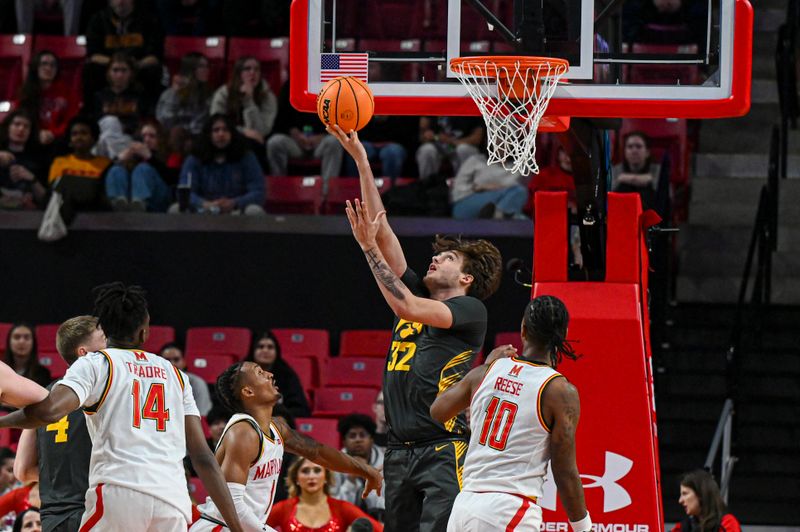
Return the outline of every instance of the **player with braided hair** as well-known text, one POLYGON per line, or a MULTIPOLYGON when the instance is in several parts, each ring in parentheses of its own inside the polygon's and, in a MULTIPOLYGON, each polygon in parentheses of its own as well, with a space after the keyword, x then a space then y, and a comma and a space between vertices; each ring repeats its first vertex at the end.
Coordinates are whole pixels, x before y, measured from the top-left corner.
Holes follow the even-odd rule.
MULTIPOLYGON (((271 510, 283 459, 284 449, 332 470, 363 477, 366 481, 363 497, 374 489, 380 494, 382 480, 380 472, 363 462, 296 432, 283 419, 273 416, 273 408, 282 397, 271 374, 252 361, 234 363, 218 377, 216 387, 217 395, 224 406, 235 413, 228 422, 217 445, 215 453, 233 498, 237 514, 247 532, 273 530, 265 524, 271 510)), ((211 499, 200 506, 201 518, 191 527, 191 532, 203 532, 219 530, 223 517, 211 499)))
POLYGON ((464 485, 454 504, 448 525, 448 532, 487 532, 503 527, 523 532, 537 532, 541 529, 542 513, 537 501, 543 494, 542 488, 549 460, 554 479, 574 532, 588 532, 593 527, 585 505, 583 490, 575 459, 575 433, 579 419, 580 405, 577 389, 554 368, 564 357, 575 360, 577 356, 566 338, 569 314, 563 302, 554 296, 539 296, 527 304, 521 328, 523 351, 521 356, 515 358, 516 350, 510 346, 502 346, 494 350, 485 364, 474 369, 460 382, 439 395, 432 405, 431 416, 444 421, 469 406, 471 414, 471 435, 463 473, 464 485))
POLYGON ((32 428, 52 424, 63 424, 66 438, 66 415, 82 406, 92 444, 88 489, 80 531, 185 531, 191 518, 191 502, 184 476, 183 459, 188 452, 194 466, 232 531, 243 531, 220 469, 204 438, 201 422, 188 379, 168 361, 141 349, 148 336, 150 319, 144 289, 115 282, 95 288, 95 316, 108 338, 108 348, 79 358, 44 400, 1 418, 2 427, 32 428))

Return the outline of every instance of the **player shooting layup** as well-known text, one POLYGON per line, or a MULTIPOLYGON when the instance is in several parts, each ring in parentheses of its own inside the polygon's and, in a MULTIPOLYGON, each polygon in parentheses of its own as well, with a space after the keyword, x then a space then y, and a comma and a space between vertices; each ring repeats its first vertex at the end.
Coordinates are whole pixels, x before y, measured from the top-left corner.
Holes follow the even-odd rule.
POLYGON ((393 326, 393 339, 384 373, 384 401, 389 433, 384 468, 386 508, 385 525, 388 532, 445 531, 453 502, 460 489, 462 464, 467 445, 467 428, 463 413, 454 413, 450 418, 437 421, 430 417, 430 406, 437 394, 464 378, 484 340, 487 322, 487 311, 482 301, 495 292, 500 283, 501 259, 499 251, 488 241, 437 237, 434 246, 434 255, 423 280, 408 267, 399 241, 387 222, 365 151, 355 131, 347 135, 336 125, 329 130, 355 159, 360 175, 363 203, 357 200, 346 209, 352 229, 385 299, 396 316, 393 326))
POLYGON ((523 353, 519 358, 501 358, 474 369, 461 382, 442 393, 433 403, 430 414, 436 419, 445 420, 469 406, 471 414, 471 435, 465 463, 463 491, 457 497, 448 525, 448 532, 487 532, 502 529, 523 532, 540 532, 543 514, 536 503, 542 492, 548 460, 561 498, 574 532, 590 532, 592 524, 585 506, 583 490, 575 459, 575 432, 578 422, 580 406, 577 389, 554 369, 563 356, 573 359, 577 356, 565 340, 569 316, 563 303, 553 296, 540 296, 527 305, 522 325, 523 353))

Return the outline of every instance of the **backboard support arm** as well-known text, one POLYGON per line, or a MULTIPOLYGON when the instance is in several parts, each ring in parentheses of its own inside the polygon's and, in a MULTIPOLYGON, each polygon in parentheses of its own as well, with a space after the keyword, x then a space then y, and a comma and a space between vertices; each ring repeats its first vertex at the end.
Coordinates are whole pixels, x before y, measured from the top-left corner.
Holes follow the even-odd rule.
POLYGON ((518 45, 518 37, 502 23, 492 11, 481 2, 481 0, 467 0, 483 17, 487 22, 489 24, 493 26, 509 44, 516 46, 518 45))

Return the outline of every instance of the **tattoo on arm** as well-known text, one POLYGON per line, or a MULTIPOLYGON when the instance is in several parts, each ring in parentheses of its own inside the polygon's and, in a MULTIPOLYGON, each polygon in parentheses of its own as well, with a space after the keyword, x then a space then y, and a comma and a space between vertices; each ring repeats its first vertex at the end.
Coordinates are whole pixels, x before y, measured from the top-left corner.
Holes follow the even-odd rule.
POLYGON ((386 263, 379 258, 373 247, 365 252, 368 262, 375 276, 382 285, 395 297, 401 300, 405 300, 405 295, 400 288, 402 282, 386 263))
POLYGON ((277 426, 283 438, 286 449, 294 454, 300 455, 313 461, 318 457, 322 444, 307 436, 299 433, 294 430, 281 420, 275 419, 273 421, 277 426))

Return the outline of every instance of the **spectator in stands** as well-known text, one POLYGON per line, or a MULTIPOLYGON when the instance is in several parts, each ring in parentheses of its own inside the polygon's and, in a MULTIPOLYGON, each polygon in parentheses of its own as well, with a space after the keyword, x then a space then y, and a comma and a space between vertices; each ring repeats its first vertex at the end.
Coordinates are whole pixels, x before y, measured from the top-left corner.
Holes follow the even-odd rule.
POLYGON ((209 428, 209 437, 207 441, 212 451, 215 450, 218 443, 221 437, 225 427, 230 418, 230 413, 225 411, 221 406, 213 406, 206 416, 206 421, 209 428))
POLYGON ((36 482, 12 490, 1 496, 0 497, 0 517, 0 522, 3 526, 2 530, 14 530, 14 528, 17 516, 23 513, 30 508, 39 508, 41 504, 38 483, 36 482))
POLYGON ((235 123, 239 132, 247 138, 254 152, 262 157, 264 153, 265 140, 273 128, 278 111, 276 98, 269 85, 261 76, 261 65, 255 57, 249 56, 243 56, 236 60, 230 81, 217 89, 213 96, 210 109, 211 114, 227 114, 235 123))
POLYGON ((623 161, 612 168, 612 192, 629 192, 638 193, 641 197, 643 209, 653 208, 656 203, 656 195, 661 174, 661 166, 651 160, 650 141, 645 132, 635 131, 625 135, 624 143, 623 161))
POLYGON ((138 132, 137 139, 118 155, 117 162, 108 171, 105 183, 107 196, 110 200, 114 211, 157 212, 164 212, 169 205, 171 194, 165 178, 173 173, 165 164, 167 154, 163 128, 157 120, 147 119, 142 124, 138 132))
POLYGON ((24 109, 19 109, 10 113, 0 126, 0 209, 35 209, 43 204, 47 192, 46 188, 48 161, 38 142, 32 115, 24 109))
POLYGON ((383 526, 354 505, 345 501, 337 500, 329 495, 333 478, 331 471, 304 458, 298 458, 289 469, 287 481, 290 498, 274 505, 266 522, 272 528, 279 527, 283 530, 345 530, 355 521, 360 518, 368 518, 375 531, 383 531, 383 526))
POLYGON ((72 119, 68 128, 69 133, 71 154, 55 158, 51 166, 48 180, 53 190, 59 192, 63 201, 60 211, 61 217, 66 225, 70 224, 78 211, 107 210, 108 206, 103 184, 105 173, 111 164, 110 160, 104 157, 94 156, 91 151, 99 135, 99 128, 94 120, 82 116, 78 116, 72 119))
MULTIPOLYGON (((350 456, 359 457, 377 469, 382 470, 383 466, 385 449, 375 444, 376 424, 368 415, 354 413, 343 417, 339 421, 337 427, 344 446, 343 451, 350 456)), ((366 484, 362 478, 337 472, 334 475, 334 482, 330 491, 331 497, 350 502, 381 522, 385 511, 385 502, 384 495, 371 492, 366 499, 361 498, 366 484)))
POLYGON ((12 532, 42 532, 42 525, 39 508, 33 506, 23 511, 16 517, 13 527, 12 532))
POLYGON ((92 97, 103 85, 104 76, 114 54, 120 52, 125 53, 134 59, 137 80, 144 88, 145 97, 150 107, 154 106, 163 87, 161 86, 162 68, 161 63, 164 39, 159 22, 151 13, 136 4, 134 0, 109 0, 108 8, 96 13, 91 19, 86 32, 87 44, 87 63, 84 68, 84 104, 91 102, 92 97))
POLYGON ((29 379, 45 387, 50 383, 52 379, 49 371, 38 363, 38 348, 34 329, 31 325, 24 323, 15 323, 10 330, 6 339, 5 356, 5 362, 20 375, 29 379))
POLYGON ((336 138, 324 133, 320 120, 314 115, 297 111, 291 104, 289 98, 289 82, 287 81, 281 89, 278 106, 278 114, 275 121, 274 132, 267 142, 267 154, 270 175, 281 176, 288 175, 289 158, 321 158, 321 175, 326 185, 331 177, 339 175, 342 165, 343 149, 336 138))
POLYGON ((108 65, 107 73, 108 85, 96 93, 94 101, 94 113, 99 118, 109 115, 116 116, 122 123, 125 133, 132 134, 137 130, 141 119, 147 115, 146 103, 142 92, 134 82, 135 63, 133 57, 124 53, 115 53, 108 65))
MULTIPOLYGON (((190 205, 197 212, 215 214, 241 214, 258 216, 266 214, 263 207, 265 193, 264 178, 258 163, 252 152, 248 150, 243 137, 237 131, 234 123, 227 115, 215 114, 209 118, 197 143, 194 155, 187 158, 181 169, 180 183, 191 187, 190 205)), ((180 207, 176 204, 170 207, 170 212, 178 212, 180 207)))
POLYGON ((496 218, 524 218, 522 211, 527 202, 528 195, 525 180, 519 173, 512 173, 505 170, 501 164, 487 165, 486 141, 484 140, 480 152, 467 158, 460 167, 451 185, 451 198, 454 219, 496 218))
POLYGON ((215 35, 219 32, 214 23, 216 18, 219 0, 156 0, 160 20, 163 26, 164 32, 168 35, 197 36, 215 35))
POLYGON ((726 505, 720 493, 719 487, 711 474, 704 470, 697 470, 684 474, 680 482, 680 496, 678 502, 683 506, 686 516, 682 521, 672 528, 671 532, 742 532, 738 521, 732 514, 728 513, 726 505))
POLYGON ((307 417, 311 414, 304 387, 297 374, 287 362, 282 358, 280 345, 274 334, 270 331, 265 331, 254 338, 252 349, 245 360, 256 362, 263 369, 272 373, 274 380, 282 395, 281 404, 286 407, 294 417, 307 417))
POLYGON ((388 443, 388 425, 386 420, 383 397, 383 391, 379 390, 372 408, 375 418, 376 429, 373 437, 375 444, 382 447, 386 447, 388 443))
POLYGON ((60 0, 56 2, 52 0, 14 0, 17 26, 17 33, 28 34, 34 34, 34 22, 38 15, 52 16, 52 12, 61 9, 63 20, 63 33, 65 36, 78 35, 81 9, 84 0, 60 0))
POLYGON ((0 495, 2 495, 13 489, 18 482, 13 472, 15 460, 15 454, 12 449, 5 447, 0 447, 0 495))
POLYGON ((172 342, 161 347, 159 354, 161 357, 171 362, 174 366, 182 371, 188 376, 192 389, 194 398, 201 416, 207 416, 211 410, 213 405, 210 395, 208 386, 202 378, 195 374, 187 371, 187 365, 182 346, 176 343, 172 342))
POLYGON ((44 145, 48 145, 64 135, 69 121, 78 112, 80 101, 72 92, 72 88, 61 82, 58 76, 59 72, 58 59, 52 51, 41 51, 34 56, 30 63, 27 78, 20 91, 19 108, 27 109, 30 114, 38 120, 39 141, 44 145))
POLYGON ((419 139, 421 144, 416 153, 416 157, 420 179, 427 180, 433 176, 444 172, 443 163, 447 160, 456 172, 461 164, 471 156, 479 153, 481 145, 484 141, 485 131, 480 119, 468 117, 421 117, 419 121, 419 139))
POLYGON ((173 151, 181 153, 189 153, 191 149, 186 149, 186 143, 190 140, 192 135, 199 135, 208 116, 211 93, 208 83, 210 70, 208 59, 199 52, 191 52, 182 57, 178 73, 173 76, 171 86, 161 94, 156 109, 156 117, 169 132, 170 144, 173 151))

